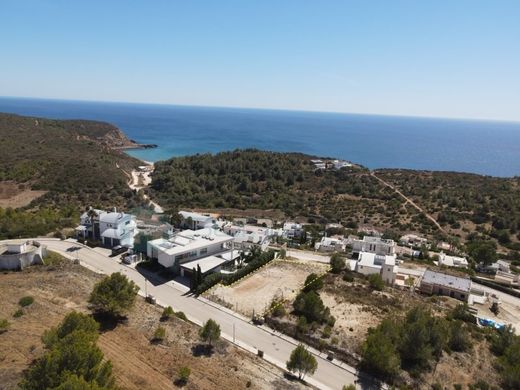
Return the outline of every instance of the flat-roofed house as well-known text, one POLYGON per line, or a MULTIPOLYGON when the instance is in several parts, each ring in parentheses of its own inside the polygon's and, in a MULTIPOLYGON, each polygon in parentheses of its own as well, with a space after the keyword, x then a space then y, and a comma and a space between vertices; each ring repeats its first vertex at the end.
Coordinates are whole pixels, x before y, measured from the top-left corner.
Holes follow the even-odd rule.
POLYGON ((188 211, 181 211, 178 213, 181 218, 181 227, 185 229, 195 230, 207 228, 211 227, 214 223, 214 219, 210 216, 188 211))
POLYGON ((283 235, 288 238, 296 238, 300 237, 303 233, 304 230, 302 225, 298 223, 292 222, 285 222, 282 229, 283 231, 283 235))
POLYGON ((137 226, 135 215, 119 212, 115 209, 111 212, 90 208, 80 216, 80 225, 75 229, 79 238, 90 238, 94 240, 100 240, 105 247, 113 247, 119 245, 131 248, 134 246, 134 238, 139 232, 137 226))
POLYGON ((346 248, 346 240, 342 237, 323 237, 320 241, 315 244, 315 249, 321 252, 344 252, 346 248))
POLYGON ((360 239, 354 239, 352 242, 352 252, 354 256, 362 252, 366 252, 373 253, 380 255, 395 255, 396 248, 396 244, 393 240, 389 239, 385 239, 378 237, 368 236, 364 236, 362 240, 360 239))
POLYGON ((119 245, 133 248, 134 244, 134 238, 138 233, 136 221, 134 215, 118 212, 103 213, 99 217, 100 236, 104 246, 109 247, 113 247, 119 245))
POLYGON ((444 266, 450 267, 467 268, 468 266, 468 262, 466 258, 454 256, 447 255, 443 252, 439 253, 439 258, 438 262, 439 266, 443 265, 444 266))
POLYGON ((396 255, 380 255, 368 252, 360 252, 358 258, 355 270, 357 272, 365 275, 380 274, 384 281, 389 284, 394 284, 398 268, 396 264, 396 255))
MULTIPOLYGON (((161 238, 147 242, 147 253, 148 257, 155 259, 164 267, 170 269, 174 272, 184 275, 184 271, 182 271, 181 266, 186 263, 191 263, 196 266, 199 265, 206 268, 216 263, 211 257, 218 256, 230 251, 233 237, 226 234, 218 230, 210 228, 195 230, 186 230, 178 233, 168 239, 161 238), (201 260, 209 258, 209 259, 197 263, 192 263, 196 260, 201 260), (204 261, 209 265, 203 265, 204 261)), ((216 265, 212 269, 220 265, 216 265)))
POLYGON ((433 295, 432 294, 449 296, 463 301, 467 301, 471 290, 471 279, 468 277, 461 277, 434 271, 427 269, 422 278, 420 286, 420 291, 426 294, 433 295))

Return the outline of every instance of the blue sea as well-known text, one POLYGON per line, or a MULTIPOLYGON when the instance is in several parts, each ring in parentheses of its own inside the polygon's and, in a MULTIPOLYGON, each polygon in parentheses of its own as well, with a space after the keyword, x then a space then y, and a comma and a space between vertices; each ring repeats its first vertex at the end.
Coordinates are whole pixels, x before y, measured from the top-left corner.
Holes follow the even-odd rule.
POLYGON ((159 148, 130 151, 133 156, 153 162, 176 156, 254 147, 260 149, 276 151, 296 151, 324 157, 335 157, 361 164, 369 168, 402 168, 469 172, 503 177, 520 175, 520 123, 351 114, 269 110, 202 107, 163 105, 94 102, 12 98, 0 98, 0 111, 19 114, 60 119, 91 119, 113 123, 126 133, 128 137, 140 143, 158 144, 159 148))

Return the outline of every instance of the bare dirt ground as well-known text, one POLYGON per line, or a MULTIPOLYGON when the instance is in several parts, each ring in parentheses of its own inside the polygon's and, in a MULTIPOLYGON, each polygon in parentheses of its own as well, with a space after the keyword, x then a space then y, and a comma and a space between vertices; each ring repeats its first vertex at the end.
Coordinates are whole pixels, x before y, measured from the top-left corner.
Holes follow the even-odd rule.
MULTIPOLYGON (((301 389, 303 385, 285 379, 281 370, 254 356, 239 349, 224 341, 220 342, 212 356, 193 356, 192 349, 198 342, 198 327, 177 318, 164 322, 159 321, 162 309, 146 303, 139 297, 135 306, 128 315, 128 322, 102 333, 98 342, 106 357, 112 361, 118 385, 124 389, 175 389, 174 381, 179 367, 186 366, 192 370, 186 389, 221 389, 246 388, 259 389, 283 388, 288 389, 301 389), (166 328, 167 338, 163 345, 150 344, 150 338, 159 324, 166 328)), ((16 389, 23 372, 33 360, 41 356, 44 352, 40 338, 45 330, 58 324, 67 312, 74 310, 88 312, 86 301, 95 282, 101 277, 79 266, 66 261, 58 265, 50 266, 36 266, 20 272, 0 273, 0 294, 2 301, 0 308, 0 318, 7 318, 11 325, 8 331, 0 335, 0 390, 16 389), (29 294, 36 299, 32 305, 24 309, 24 315, 13 319, 13 313, 19 309, 18 299, 29 294)))
POLYGON ((206 209, 196 208, 192 211, 202 213, 207 213, 217 217, 220 216, 246 217, 261 218, 268 218, 281 221, 285 219, 285 214, 281 210, 275 209, 266 210, 258 209, 249 209, 241 210, 243 209, 226 208, 222 208, 206 209))
POLYGON ((3 181, 5 182, 0 182, 0 207, 3 208, 11 207, 12 208, 17 208, 25 206, 31 203, 32 201, 45 194, 48 191, 35 191, 30 189, 29 186, 8 181, 3 181))
POLYGON ((232 286, 217 286, 208 293, 207 298, 226 305, 247 316, 251 316, 254 310, 255 313, 264 313, 268 308, 274 297, 292 301, 302 287, 306 277, 311 273, 320 274, 327 271, 329 267, 324 264, 306 262, 290 260, 275 260, 265 267, 253 274, 243 279, 232 286))

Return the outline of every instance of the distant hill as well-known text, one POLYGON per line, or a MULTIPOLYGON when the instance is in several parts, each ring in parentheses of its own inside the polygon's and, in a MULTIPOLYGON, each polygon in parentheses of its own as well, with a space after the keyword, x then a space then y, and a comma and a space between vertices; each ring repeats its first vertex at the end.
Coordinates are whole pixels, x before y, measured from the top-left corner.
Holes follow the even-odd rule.
POLYGON ((402 191, 438 221, 447 234, 442 233, 424 214, 413 207, 392 189, 382 183, 361 166, 336 170, 316 171, 310 160, 314 157, 302 154, 268 152, 251 149, 228 152, 180 157, 157 163, 151 186, 151 194, 163 205, 174 209, 184 207, 214 209, 234 208, 243 209, 282 210, 288 217, 303 217, 309 221, 340 222, 345 226, 371 226, 386 230, 388 235, 395 237, 402 233, 417 232, 439 239, 465 240, 476 235, 496 239, 499 244, 513 250, 520 248, 520 178, 506 179, 462 173, 438 172, 426 172, 393 169, 374 171, 376 175, 402 191))
MULTIPOLYGON (((100 122, 75 120, 65 121, 28 117, 9 114, 0 114, 0 195, 9 196, 18 196, 17 191, 37 191, 40 196, 15 213, 22 219, 22 214, 30 212, 34 217, 45 209, 47 215, 44 219, 62 218, 64 214, 76 213, 79 208, 89 205, 104 207, 129 207, 138 201, 137 197, 127 186, 128 174, 140 161, 112 148, 132 144, 121 131, 112 125, 100 122)), ((5 214, 0 224, 0 236, 11 235, 15 222, 8 223, 5 214)), ((33 218, 36 226, 37 218, 33 218)))

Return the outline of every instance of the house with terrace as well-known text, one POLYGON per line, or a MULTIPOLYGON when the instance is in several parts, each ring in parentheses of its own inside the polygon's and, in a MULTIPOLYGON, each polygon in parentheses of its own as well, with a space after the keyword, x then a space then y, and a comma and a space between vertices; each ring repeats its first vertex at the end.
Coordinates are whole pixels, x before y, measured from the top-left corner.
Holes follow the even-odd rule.
POLYGON ((391 255, 381 255, 369 252, 360 252, 356 264, 355 271, 364 275, 379 274, 384 281, 388 284, 393 285, 396 279, 398 268, 395 254, 391 255))
POLYGON ((101 241, 103 246, 111 248, 119 245, 131 248, 134 246, 134 237, 138 234, 138 230, 135 216, 122 212, 118 212, 116 208, 111 212, 90 208, 80 216, 80 225, 75 228, 78 239, 89 239, 101 241))
POLYGON ((320 241, 315 244, 315 250, 322 252, 344 252, 346 248, 346 241, 343 237, 337 236, 332 237, 323 237, 320 241))
POLYGON ((181 211, 177 214, 179 214, 181 221, 180 226, 184 229, 188 229, 195 230, 207 228, 211 227, 215 222, 214 218, 210 216, 188 211, 181 211))
POLYGON ((379 255, 387 255, 391 256, 396 254, 396 244, 393 240, 389 239, 384 239, 380 237, 368 236, 364 236, 362 240, 360 239, 355 239, 351 241, 352 248, 352 252, 354 257, 359 256, 360 253, 365 252, 373 253, 379 255))
POLYGON ((185 230, 177 233, 167 239, 164 238, 148 241, 147 246, 147 254, 149 258, 157 260, 159 264, 178 275, 187 276, 200 266, 203 273, 219 271, 221 267, 230 263, 234 262, 239 255, 238 251, 234 250, 232 245, 233 237, 221 231, 211 228, 206 228, 197 230, 185 230))
POLYGON ((452 275, 445 273, 433 271, 429 269, 425 271, 420 284, 420 291, 425 294, 434 295, 443 295, 452 297, 463 301, 467 301, 470 294, 472 283, 470 277, 461 277, 452 275))

